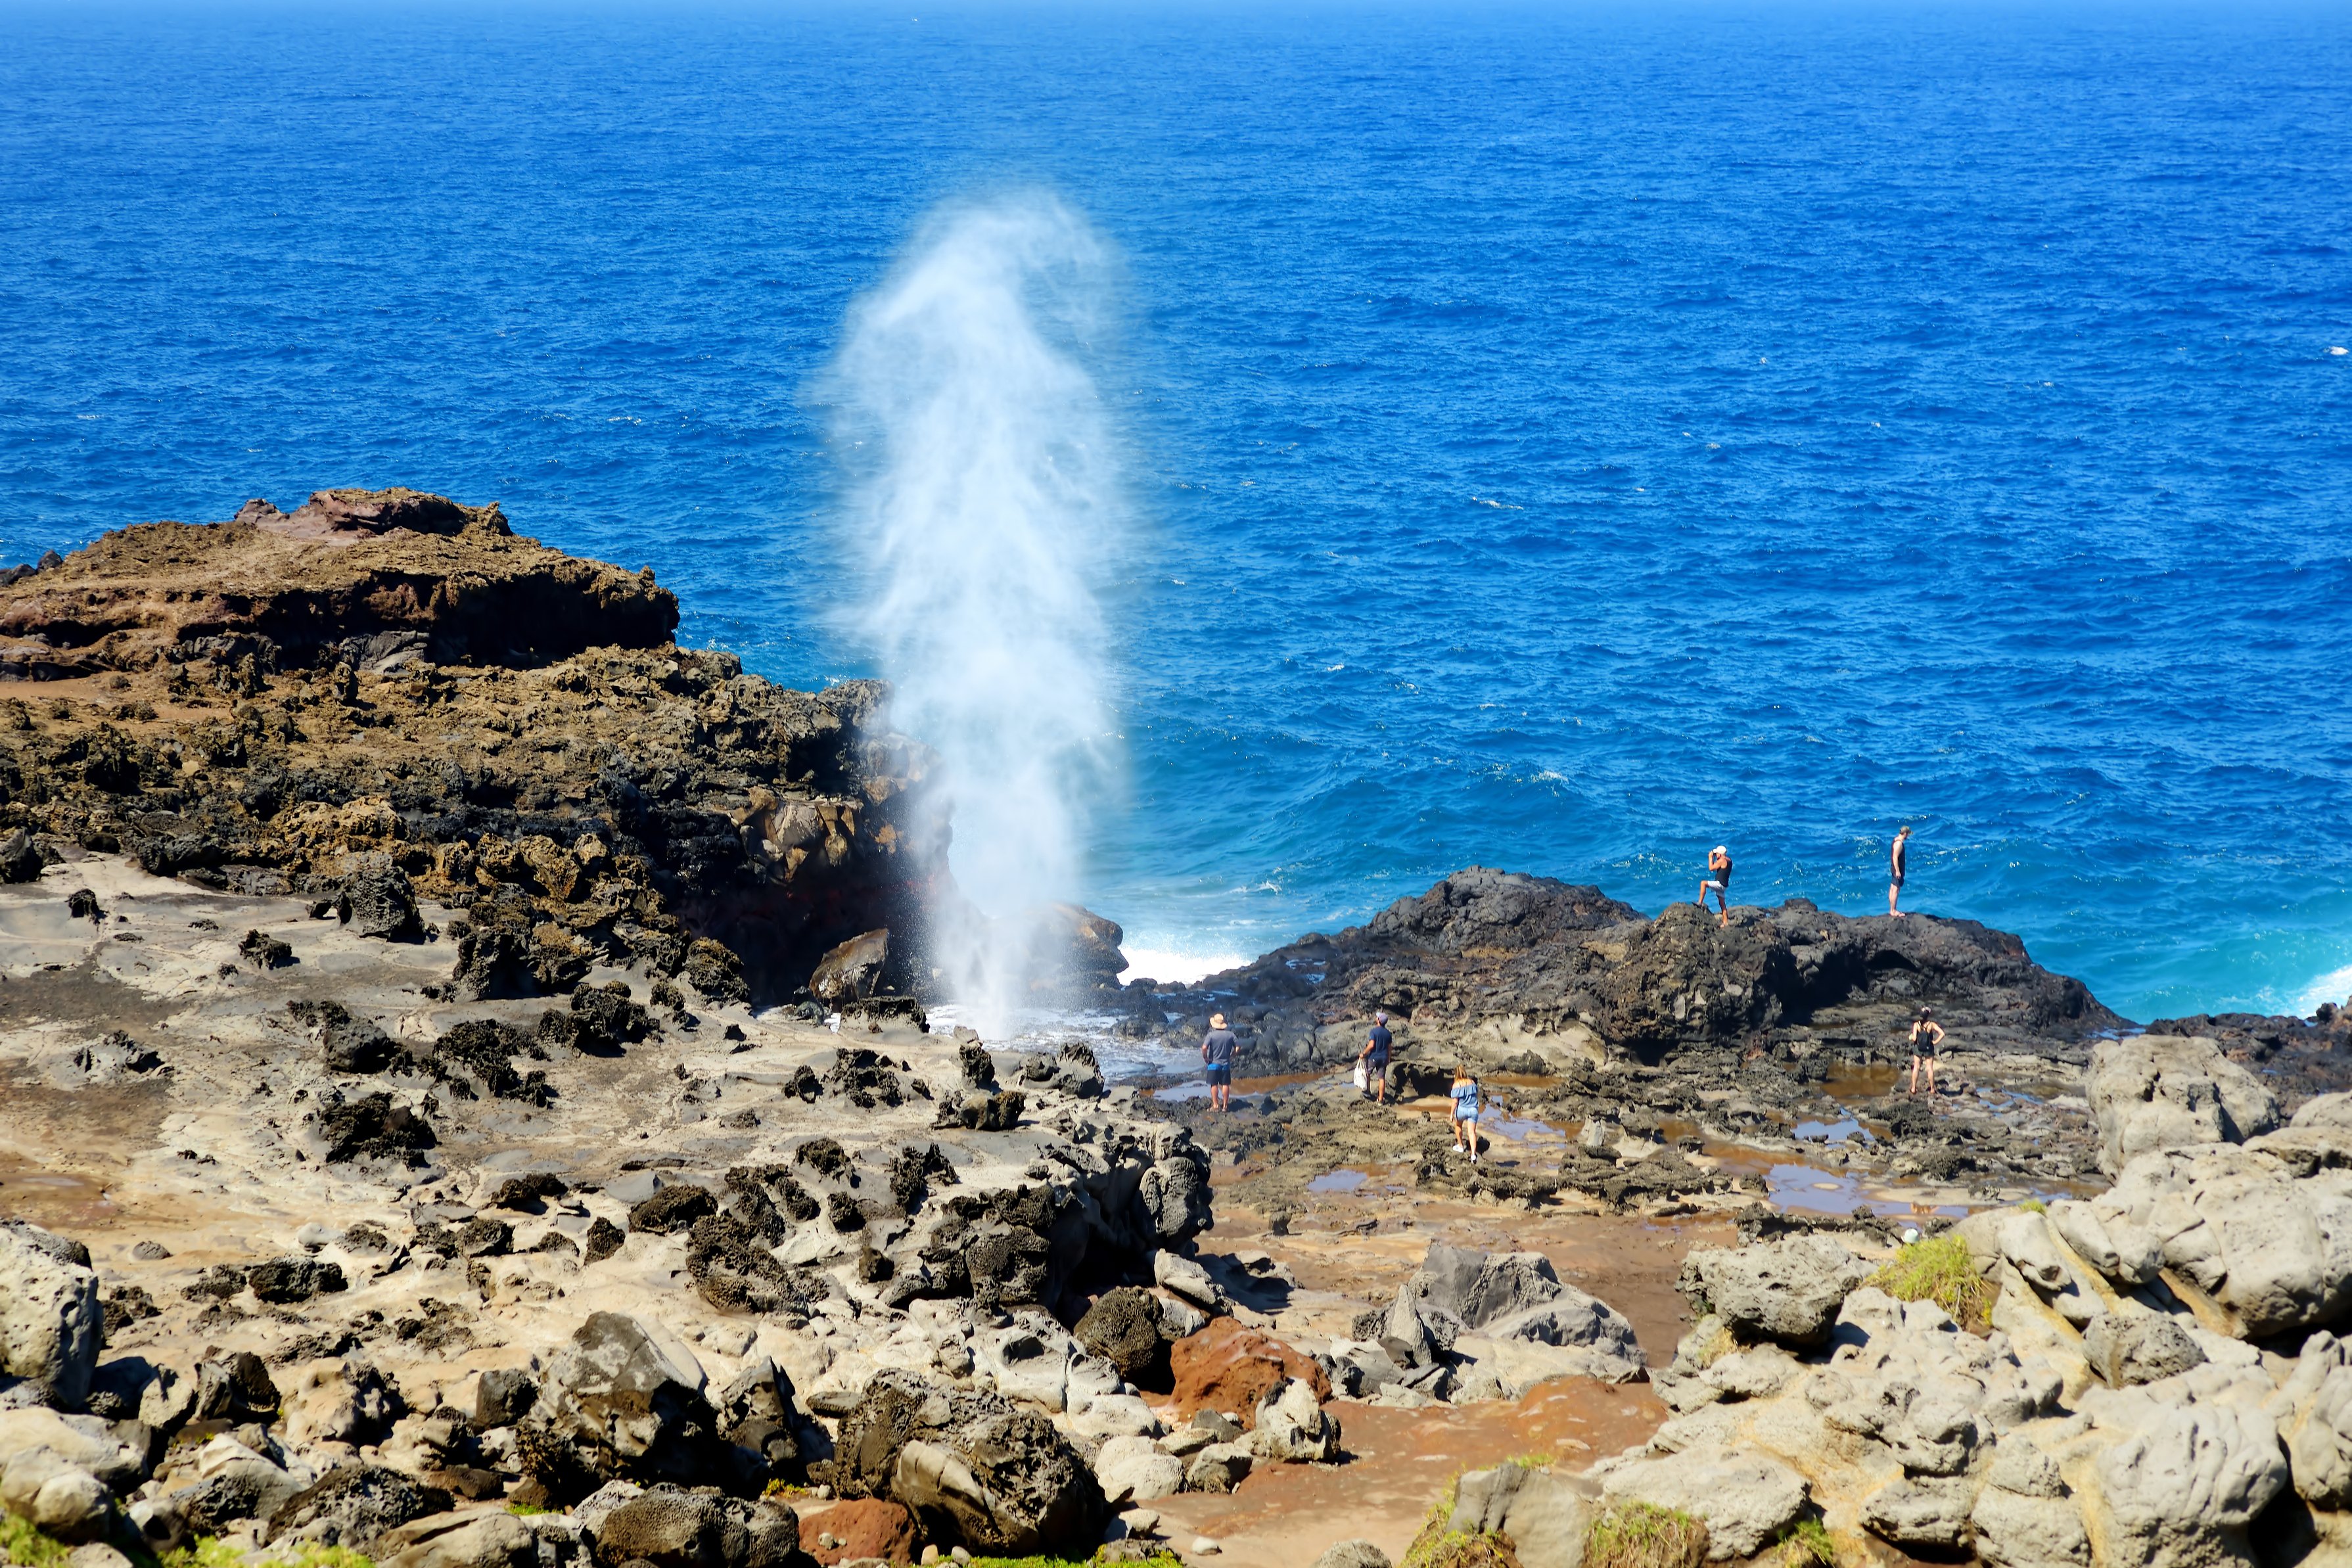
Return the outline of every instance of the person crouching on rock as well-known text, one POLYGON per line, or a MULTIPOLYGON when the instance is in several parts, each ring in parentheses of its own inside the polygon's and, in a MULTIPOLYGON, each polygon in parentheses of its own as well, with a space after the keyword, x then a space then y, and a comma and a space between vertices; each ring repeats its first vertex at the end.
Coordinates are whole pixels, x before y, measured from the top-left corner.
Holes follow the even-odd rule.
POLYGON ((1719 926, 1727 926, 1727 889, 1733 868, 1733 862, 1727 847, 1719 845, 1710 853, 1707 864, 1706 879, 1702 881, 1697 900, 1698 906, 1704 910, 1709 892, 1715 893, 1720 910, 1719 926))
POLYGON ((1385 1012, 1376 1012, 1366 1043, 1359 1054, 1364 1072, 1367 1094, 1386 1105, 1388 1083, 1386 1075, 1392 1044, 1392 1035, 1386 1026, 1388 1019, 1385 1012))
POLYGON ((1910 1036, 1911 1057, 1909 1093, 1917 1094, 1923 1068, 1929 1095, 1935 1094, 1934 1078, 1938 1048, 1945 1032, 1935 1020, 1930 1007, 1922 1006, 1918 1010, 1910 1036))
POLYGON ((1478 1160, 1478 1122, 1480 1112, 1480 1092, 1478 1081, 1465 1064, 1458 1064, 1451 1089, 1452 1118, 1457 1152, 1467 1152, 1474 1164, 1478 1160))
POLYGON ((1227 1026, 1225 1016, 1221 1013, 1212 1016, 1210 1030, 1204 1037, 1201 1048, 1213 1110, 1229 1112, 1234 1057, 1237 1047, 1237 1037, 1227 1026))

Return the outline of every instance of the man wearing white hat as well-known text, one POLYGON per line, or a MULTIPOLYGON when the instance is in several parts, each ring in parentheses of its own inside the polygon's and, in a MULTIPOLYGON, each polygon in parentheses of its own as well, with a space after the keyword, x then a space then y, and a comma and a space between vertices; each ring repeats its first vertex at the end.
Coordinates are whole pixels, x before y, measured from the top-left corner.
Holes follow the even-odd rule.
POLYGON ((1697 903, 1704 910, 1709 892, 1716 894, 1720 911, 1719 926, 1727 926, 1727 889, 1734 864, 1726 846, 1717 845, 1708 858, 1706 879, 1702 882, 1697 903))

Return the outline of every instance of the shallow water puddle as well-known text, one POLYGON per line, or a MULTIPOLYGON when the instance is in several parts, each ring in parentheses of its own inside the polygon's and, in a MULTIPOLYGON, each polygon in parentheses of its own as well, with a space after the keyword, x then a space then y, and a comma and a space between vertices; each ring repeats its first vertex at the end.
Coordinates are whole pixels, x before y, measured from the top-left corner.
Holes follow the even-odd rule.
POLYGON ((1857 1118, 1849 1118, 1834 1122, 1813 1121, 1799 1121, 1792 1130, 1792 1136, 1801 1141, 1837 1143, 1857 1139, 1865 1143, 1876 1142, 1876 1137, 1857 1118))

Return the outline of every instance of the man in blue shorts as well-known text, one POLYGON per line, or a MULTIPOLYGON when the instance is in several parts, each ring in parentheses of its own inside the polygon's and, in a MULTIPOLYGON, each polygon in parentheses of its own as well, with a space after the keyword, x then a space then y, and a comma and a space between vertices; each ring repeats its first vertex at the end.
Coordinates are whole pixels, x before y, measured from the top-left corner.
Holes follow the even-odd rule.
POLYGON ((1212 1016, 1210 1031, 1205 1035, 1201 1047, 1213 1109, 1229 1112, 1234 1057, 1237 1047, 1237 1037, 1226 1026, 1226 1018, 1222 1013, 1212 1016))
POLYGON ((1387 1014, 1377 1011, 1366 1043, 1359 1054, 1365 1073, 1366 1091, 1382 1105, 1386 1104, 1388 1083, 1386 1075, 1392 1044, 1392 1036, 1387 1026, 1387 1014))

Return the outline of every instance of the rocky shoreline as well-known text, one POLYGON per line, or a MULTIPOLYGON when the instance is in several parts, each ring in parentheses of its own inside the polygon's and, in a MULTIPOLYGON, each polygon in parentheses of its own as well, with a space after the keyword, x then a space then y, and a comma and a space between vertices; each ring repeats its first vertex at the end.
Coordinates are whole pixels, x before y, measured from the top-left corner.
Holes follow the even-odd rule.
POLYGON ((1578 1568, 1643 1519, 1648 1563, 1979 1560, 2006 1568, 2319 1563, 2352 1545, 2352 1376, 2335 1336, 2352 1324, 2345 1019, 2197 1018, 2136 1028, 2002 933, 1964 921, 1848 919, 1804 904, 1644 916, 1594 889, 1474 868, 1338 935, 1314 934, 1197 986, 1120 982, 1116 925, 1061 910, 1031 980, 1136 1041, 1189 1048, 1217 1009, 1244 1038, 1234 1114, 1214 1114, 1181 1082, 1109 1083, 1084 1038, 1026 1050, 930 1026, 925 919, 961 918, 924 748, 890 730, 878 685, 791 693, 671 641, 676 602, 646 574, 572 559, 513 534, 499 512, 409 491, 323 491, 289 514, 256 501, 226 524, 130 528, 0 589, 0 1506, 16 1562, 352 1564, 331 1549, 407 1568, 742 1568, 1011 1554, 1296 1563, 1578 1568), (1458 1060, 1487 1076, 1496 1106, 1476 1163, 1454 1152, 1436 1097, 1458 1060), (1909 1017, 1931 1003, 1949 1031, 1939 1094, 1900 1093, 1909 1017), (1395 1018, 1392 1106, 1368 1104, 1346 1073, 1373 1010, 1395 1018), (1458 1479, 1414 1468, 1416 1448, 1454 1455, 1458 1479))

